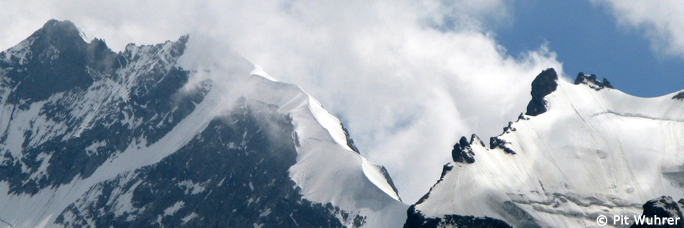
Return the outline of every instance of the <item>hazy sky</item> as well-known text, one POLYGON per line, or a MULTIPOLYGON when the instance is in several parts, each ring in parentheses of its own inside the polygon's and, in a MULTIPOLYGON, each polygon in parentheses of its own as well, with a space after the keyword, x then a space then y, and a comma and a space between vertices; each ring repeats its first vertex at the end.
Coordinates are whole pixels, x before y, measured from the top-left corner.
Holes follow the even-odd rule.
POLYGON ((127 1, 105 3, 90 1, 1 1, 0 49, 4 50, 24 39, 49 19, 71 20, 91 38, 102 38, 116 51, 122 50, 127 43, 152 44, 175 39, 184 34, 201 34, 224 43, 263 68, 278 80, 299 85, 345 123, 364 156, 388 168, 404 200, 410 204, 426 193, 438 178, 443 164, 449 161, 451 148, 460 136, 476 133, 484 139, 499 134, 503 126, 523 111, 530 98, 530 82, 542 70, 551 66, 571 78, 580 71, 609 78, 615 87, 636 95, 652 96, 670 93, 684 88, 684 16, 684 5, 668 1, 649 1, 639 5, 625 1, 527 1, 523 2, 416 0, 335 1, 255 0, 251 1, 127 1))

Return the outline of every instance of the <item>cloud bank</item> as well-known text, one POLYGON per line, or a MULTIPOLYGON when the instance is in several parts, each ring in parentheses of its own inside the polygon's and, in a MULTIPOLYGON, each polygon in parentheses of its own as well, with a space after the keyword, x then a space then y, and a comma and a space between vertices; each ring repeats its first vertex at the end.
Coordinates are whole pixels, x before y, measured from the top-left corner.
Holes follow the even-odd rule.
POLYGON ((0 37, 0 48, 6 49, 23 39, 49 19, 71 20, 91 37, 103 38, 115 50, 122 50, 127 43, 149 44, 173 40, 186 33, 198 33, 222 42, 260 66, 278 80, 299 85, 322 103, 324 107, 341 119, 350 131, 362 154, 375 163, 385 165, 391 174, 402 198, 408 203, 412 203, 425 194, 438 178, 443 164, 449 161, 451 148, 460 136, 476 133, 483 138, 499 134, 508 121, 515 120, 530 99, 530 83, 541 70, 552 66, 562 73, 562 67, 554 53, 543 46, 526 53, 507 53, 486 27, 510 22, 509 6, 499 1, 453 1, 448 3, 438 0, 416 1, 327 1, 257 0, 216 2, 212 1, 127 1, 114 3, 65 1, 0 3, 5 12, 0 21, 4 36, 0 37))

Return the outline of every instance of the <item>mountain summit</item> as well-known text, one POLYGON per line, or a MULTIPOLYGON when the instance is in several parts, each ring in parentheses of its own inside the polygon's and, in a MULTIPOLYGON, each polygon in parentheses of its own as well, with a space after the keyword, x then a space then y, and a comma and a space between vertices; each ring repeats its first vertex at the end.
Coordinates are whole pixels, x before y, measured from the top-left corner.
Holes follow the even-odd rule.
MULTIPOLYGON (((0 54, 0 227, 230 227, 397 227, 404 223, 408 206, 402 203, 384 168, 371 163, 356 152, 350 137, 338 119, 328 113, 316 100, 294 85, 273 81, 240 56, 230 59, 230 69, 196 67, 182 62, 206 52, 188 36, 156 45, 128 45, 124 52, 114 53, 99 38, 86 43, 75 25, 68 21, 50 20, 40 29, 19 44, 0 54)), ((195 65, 214 66, 210 62, 195 65)))
POLYGON ((559 78, 553 68, 542 72, 532 83, 532 98, 526 115, 521 115, 516 122, 511 122, 501 135, 492 138, 490 148, 478 143, 461 140, 456 144, 461 148, 466 148, 476 159, 471 163, 465 163, 458 159, 446 165, 440 181, 409 211, 409 222, 437 225, 428 227, 458 226, 465 216, 490 218, 478 224, 495 224, 500 220, 517 227, 579 227, 596 226, 597 216, 624 215, 630 217, 641 214, 643 204, 652 199, 665 195, 681 198, 684 194, 684 117, 684 101, 676 99, 675 93, 653 98, 642 98, 631 96, 613 88, 607 80, 598 81, 596 75, 579 74, 574 84, 559 78))

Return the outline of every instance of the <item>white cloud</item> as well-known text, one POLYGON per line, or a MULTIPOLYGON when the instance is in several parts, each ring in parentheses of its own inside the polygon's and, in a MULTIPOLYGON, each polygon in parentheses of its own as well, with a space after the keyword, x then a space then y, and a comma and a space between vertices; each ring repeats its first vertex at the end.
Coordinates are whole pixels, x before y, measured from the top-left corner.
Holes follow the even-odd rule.
POLYGON ((611 10, 621 25, 636 28, 643 31, 646 38, 651 41, 651 46, 654 51, 670 56, 675 56, 684 57, 684 17, 681 16, 684 11, 684 4, 678 1, 664 0, 642 1, 599 0, 593 0, 593 2, 605 5, 611 10))
POLYGON ((553 53, 542 47, 516 58, 507 54, 485 27, 507 22, 508 6, 498 1, 457 1, 446 4, 442 1, 321 1, 259 0, 222 2, 196 1, 151 2, 145 1, 127 1, 122 3, 78 2, 73 1, 0 3, 0 8, 11 12, 0 17, 0 24, 6 37, 0 37, 0 48, 5 49, 18 42, 51 18, 72 20, 91 37, 103 37, 114 50, 121 50, 128 43, 156 43, 175 39, 185 33, 201 33, 215 40, 223 40, 233 49, 265 68, 268 73, 281 81, 297 84, 314 96, 330 111, 345 121, 362 154, 374 162, 387 166, 405 202, 412 203, 428 191, 439 177, 442 165, 449 161, 451 148, 460 136, 477 133, 484 139, 500 133, 502 127, 524 110, 528 101, 531 81, 543 68, 554 67, 562 71, 553 53))

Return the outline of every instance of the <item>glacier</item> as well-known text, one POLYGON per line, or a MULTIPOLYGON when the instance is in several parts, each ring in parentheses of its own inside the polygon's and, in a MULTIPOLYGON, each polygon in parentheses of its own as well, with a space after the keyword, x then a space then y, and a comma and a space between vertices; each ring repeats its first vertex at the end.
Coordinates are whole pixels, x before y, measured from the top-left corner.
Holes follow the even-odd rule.
MULTIPOLYGON (((544 96, 545 111, 529 115, 522 114, 518 120, 509 124, 502 134, 491 139, 492 144, 488 147, 481 143, 472 141, 468 144, 474 154, 475 163, 453 162, 446 165, 442 178, 421 201, 415 205, 415 212, 428 217, 437 218, 452 214, 488 217, 499 219, 518 227, 595 227, 597 215, 626 215, 630 217, 640 214, 643 202, 665 195, 681 198, 684 194, 684 110, 684 101, 675 98, 677 92, 658 97, 648 98, 635 97, 612 88, 581 80, 588 76, 581 73, 575 84, 562 77, 558 77, 552 68, 537 76, 552 75, 553 80, 539 86, 536 90, 543 90, 547 87, 555 87, 544 96)), ((533 97, 536 91, 533 83, 533 97)))

